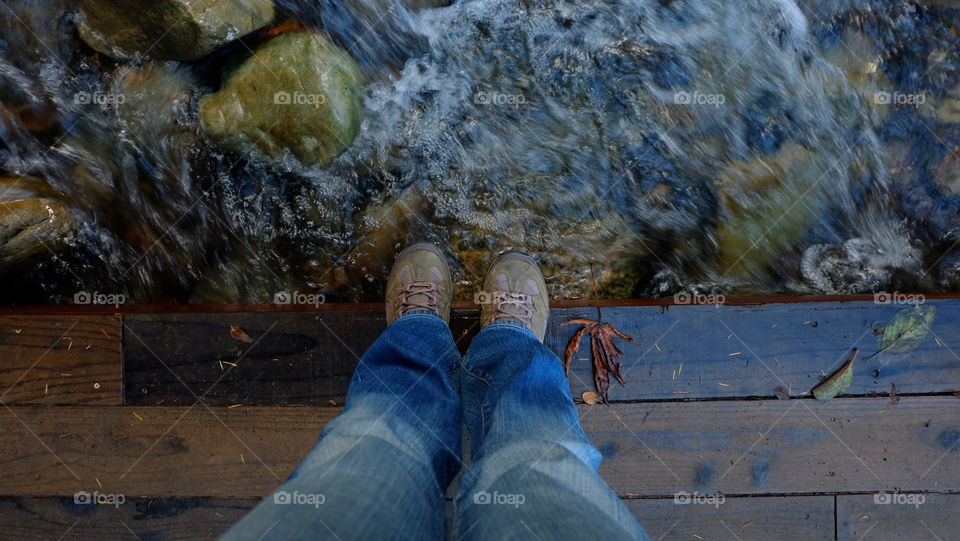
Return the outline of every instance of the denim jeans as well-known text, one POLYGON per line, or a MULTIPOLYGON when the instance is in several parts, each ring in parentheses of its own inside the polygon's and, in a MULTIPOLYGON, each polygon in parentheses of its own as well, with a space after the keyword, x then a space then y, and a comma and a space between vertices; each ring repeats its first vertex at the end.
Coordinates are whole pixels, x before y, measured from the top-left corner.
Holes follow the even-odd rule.
POLYGON ((520 323, 495 322, 481 329, 462 360, 446 323, 430 312, 411 312, 395 320, 364 355, 352 379, 344 411, 325 427, 315 447, 284 483, 223 536, 225 540, 293 539, 374 540, 443 540, 450 532, 456 540, 560 539, 647 540, 647 536, 621 501, 596 473, 601 458, 582 431, 560 360, 520 323), (457 490, 452 524, 448 524, 444 494, 455 477, 457 490), (465 423, 471 437, 471 463, 461 461, 462 427, 465 423))

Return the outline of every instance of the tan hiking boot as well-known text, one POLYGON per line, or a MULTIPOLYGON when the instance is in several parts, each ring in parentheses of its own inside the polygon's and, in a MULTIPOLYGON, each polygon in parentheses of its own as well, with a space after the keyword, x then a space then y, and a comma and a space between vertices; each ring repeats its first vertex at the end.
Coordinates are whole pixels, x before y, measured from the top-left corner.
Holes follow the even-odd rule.
POLYGON ((431 243, 419 242, 409 246, 398 254, 387 282, 385 299, 387 325, 391 324, 399 316, 412 311, 426 310, 439 314, 445 322, 449 322, 450 309, 453 289, 451 275, 446 259, 441 250, 431 243))
POLYGON ((528 328, 543 342, 549 313, 549 300, 543 276, 536 261, 530 256, 518 251, 508 251, 495 259, 488 270, 484 279, 482 292, 477 294, 477 299, 481 304, 481 320, 484 325, 497 321, 518 321, 528 328))

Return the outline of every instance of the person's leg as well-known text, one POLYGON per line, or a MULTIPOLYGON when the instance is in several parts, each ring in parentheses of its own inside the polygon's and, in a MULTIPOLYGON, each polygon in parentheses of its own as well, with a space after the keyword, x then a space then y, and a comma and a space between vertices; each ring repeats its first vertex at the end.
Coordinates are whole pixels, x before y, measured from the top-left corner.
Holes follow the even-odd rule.
POLYGON ((449 273, 441 256, 434 250, 415 245, 399 255, 388 288, 388 328, 363 356, 351 382, 344 411, 325 427, 315 447, 278 490, 264 500, 222 538, 228 540, 290 539, 387 540, 393 539, 438 540, 445 536, 445 513, 444 492, 459 469, 462 430, 460 398, 452 375, 461 359, 445 320, 449 317, 450 288, 449 273))
POLYGON ((474 339, 462 364, 461 381, 465 422, 470 432, 473 464, 461 474, 457 501, 459 534, 463 540, 484 540, 584 538, 644 540, 647 536, 626 507, 596 472, 601 458, 581 428, 560 360, 542 342, 548 311, 545 287, 538 269, 531 259, 508 255, 506 265, 500 257, 490 269, 484 288, 496 302, 483 308, 486 325, 474 339))

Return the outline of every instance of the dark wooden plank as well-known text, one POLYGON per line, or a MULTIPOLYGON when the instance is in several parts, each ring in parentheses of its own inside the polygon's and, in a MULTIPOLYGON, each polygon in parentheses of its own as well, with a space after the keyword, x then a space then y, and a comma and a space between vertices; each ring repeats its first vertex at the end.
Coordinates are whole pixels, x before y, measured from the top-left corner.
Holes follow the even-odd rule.
POLYGON ((0 413, 0 457, 0 490, 4 495, 69 496, 81 491, 124 494, 127 498, 146 497, 260 497, 278 486, 310 450, 323 425, 338 412, 339 408, 207 408, 201 405, 194 407, 72 407, 16 406, 0 413))
POLYGON ((672 402, 581 406, 582 423, 592 442, 605 456, 600 473, 620 495, 669 496, 682 490, 730 494, 822 493, 909 490, 960 491, 960 399, 953 397, 905 397, 896 405, 883 398, 839 398, 823 403, 809 399, 740 401, 672 402))
POLYGON ((837 541, 852 541, 856 540, 883 541, 901 540, 906 541, 926 540, 943 541, 960 539, 960 494, 926 493, 928 494, 874 495, 837 495, 837 541))
POLYGON ((192 405, 200 396, 209 405, 255 404, 274 405, 342 403, 358 358, 384 328, 383 316, 375 312, 341 312, 328 314, 294 313, 262 314, 193 314, 137 315, 125 317, 124 356, 126 403, 137 405, 155 404, 161 401, 165 405, 192 405), (248 344, 230 336, 230 326, 238 326, 254 340, 248 344))
MULTIPOLYGON (((904 306, 869 302, 844 302, 729 306, 615 307, 602 309, 603 319, 638 340, 634 343, 619 342, 624 354, 622 370, 627 386, 611 383, 610 400, 634 400, 694 398, 772 397, 777 386, 789 388, 794 396, 800 396, 841 364, 854 346, 862 349, 849 395, 888 393, 894 383, 900 393, 936 393, 960 391, 960 303, 956 300, 927 300, 938 311, 931 333, 911 352, 900 354, 887 351, 866 361, 866 357, 879 350, 883 326, 904 306)), ((595 309, 565 309, 554 311, 546 342, 558 353, 577 329, 559 324, 574 317, 597 318, 595 309)), ((592 367, 588 359, 586 342, 572 366, 570 381, 574 397, 593 388, 592 367)))
POLYGON ((216 539, 258 502, 253 499, 130 499, 117 506, 81 504, 76 503, 73 497, 56 498, 50 497, 0 497, 0 541, 56 540, 128 540, 132 539, 173 541, 204 540, 216 539))
POLYGON ((2 316, 0 320, 0 402, 8 404, 95 404, 114 405, 122 403, 122 373, 120 319, 112 316, 2 316))
MULTIPOLYGON (((258 314, 254 313, 137 315, 125 317, 124 353, 126 403, 136 405, 191 405, 202 395, 205 403, 212 405, 326 405, 343 403, 351 377, 360 357, 385 328, 385 318, 381 311, 354 311, 350 312, 258 314), (253 341, 246 344, 230 336, 230 326, 239 326, 253 341)), ((457 312, 450 323, 457 339, 477 330, 476 318, 457 312)), ((459 343, 464 347, 470 342, 468 337, 459 343)))
MULTIPOLYGON (((942 393, 960 390, 960 332, 960 300, 930 300, 939 310, 931 334, 915 350, 902 354, 888 352, 863 360, 881 346, 877 333, 902 306, 863 302, 783 304, 744 306, 604 307, 603 318, 639 340, 634 343, 622 343, 625 386, 611 385, 610 400, 773 397, 777 386, 788 388, 794 396, 803 396, 822 376, 837 367, 855 345, 863 350, 850 395, 887 393, 894 383, 899 393, 942 393)), ((204 400, 213 405, 246 404, 281 405, 342 403, 356 362, 386 326, 380 311, 340 311, 321 313, 174 314, 127 316, 125 341, 126 401, 131 404, 189 405, 209 390, 204 400), (255 342, 250 345, 229 337, 231 324, 246 329, 255 342), (234 362, 243 357, 233 371, 222 371, 220 361, 234 362)), ((554 310, 545 342, 560 355, 576 328, 560 325, 573 317, 596 317, 593 309, 567 308, 554 310)), ((462 351, 479 328, 477 310, 456 310, 451 325, 462 351)), ((594 386, 586 343, 571 370, 570 383, 575 397, 594 386)))
POLYGON ((834 541, 834 496, 794 496, 737 498, 731 497, 715 498, 699 497, 687 498, 682 494, 678 499, 625 499, 626 506, 632 511, 651 539, 666 541, 712 540, 729 539, 743 541, 793 540, 820 541, 834 541))

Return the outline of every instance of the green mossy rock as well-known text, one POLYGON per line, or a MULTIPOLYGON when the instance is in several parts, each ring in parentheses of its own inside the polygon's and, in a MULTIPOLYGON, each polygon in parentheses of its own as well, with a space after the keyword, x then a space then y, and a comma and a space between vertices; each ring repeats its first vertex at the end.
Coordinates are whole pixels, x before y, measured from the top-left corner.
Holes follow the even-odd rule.
POLYGON ((275 16, 274 0, 81 0, 82 21, 79 26, 80 37, 94 49, 115 58, 127 59, 139 54, 159 60, 193 60, 207 55, 223 45, 269 24, 275 16))
POLYGON ((305 165, 324 164, 345 150, 358 134, 362 108, 361 90, 363 78, 357 65, 347 53, 320 35, 301 32, 292 32, 277 36, 259 47, 254 54, 228 75, 219 91, 203 97, 200 103, 200 116, 205 133, 226 148, 244 155, 255 147, 268 157, 280 158, 286 149, 305 165))

